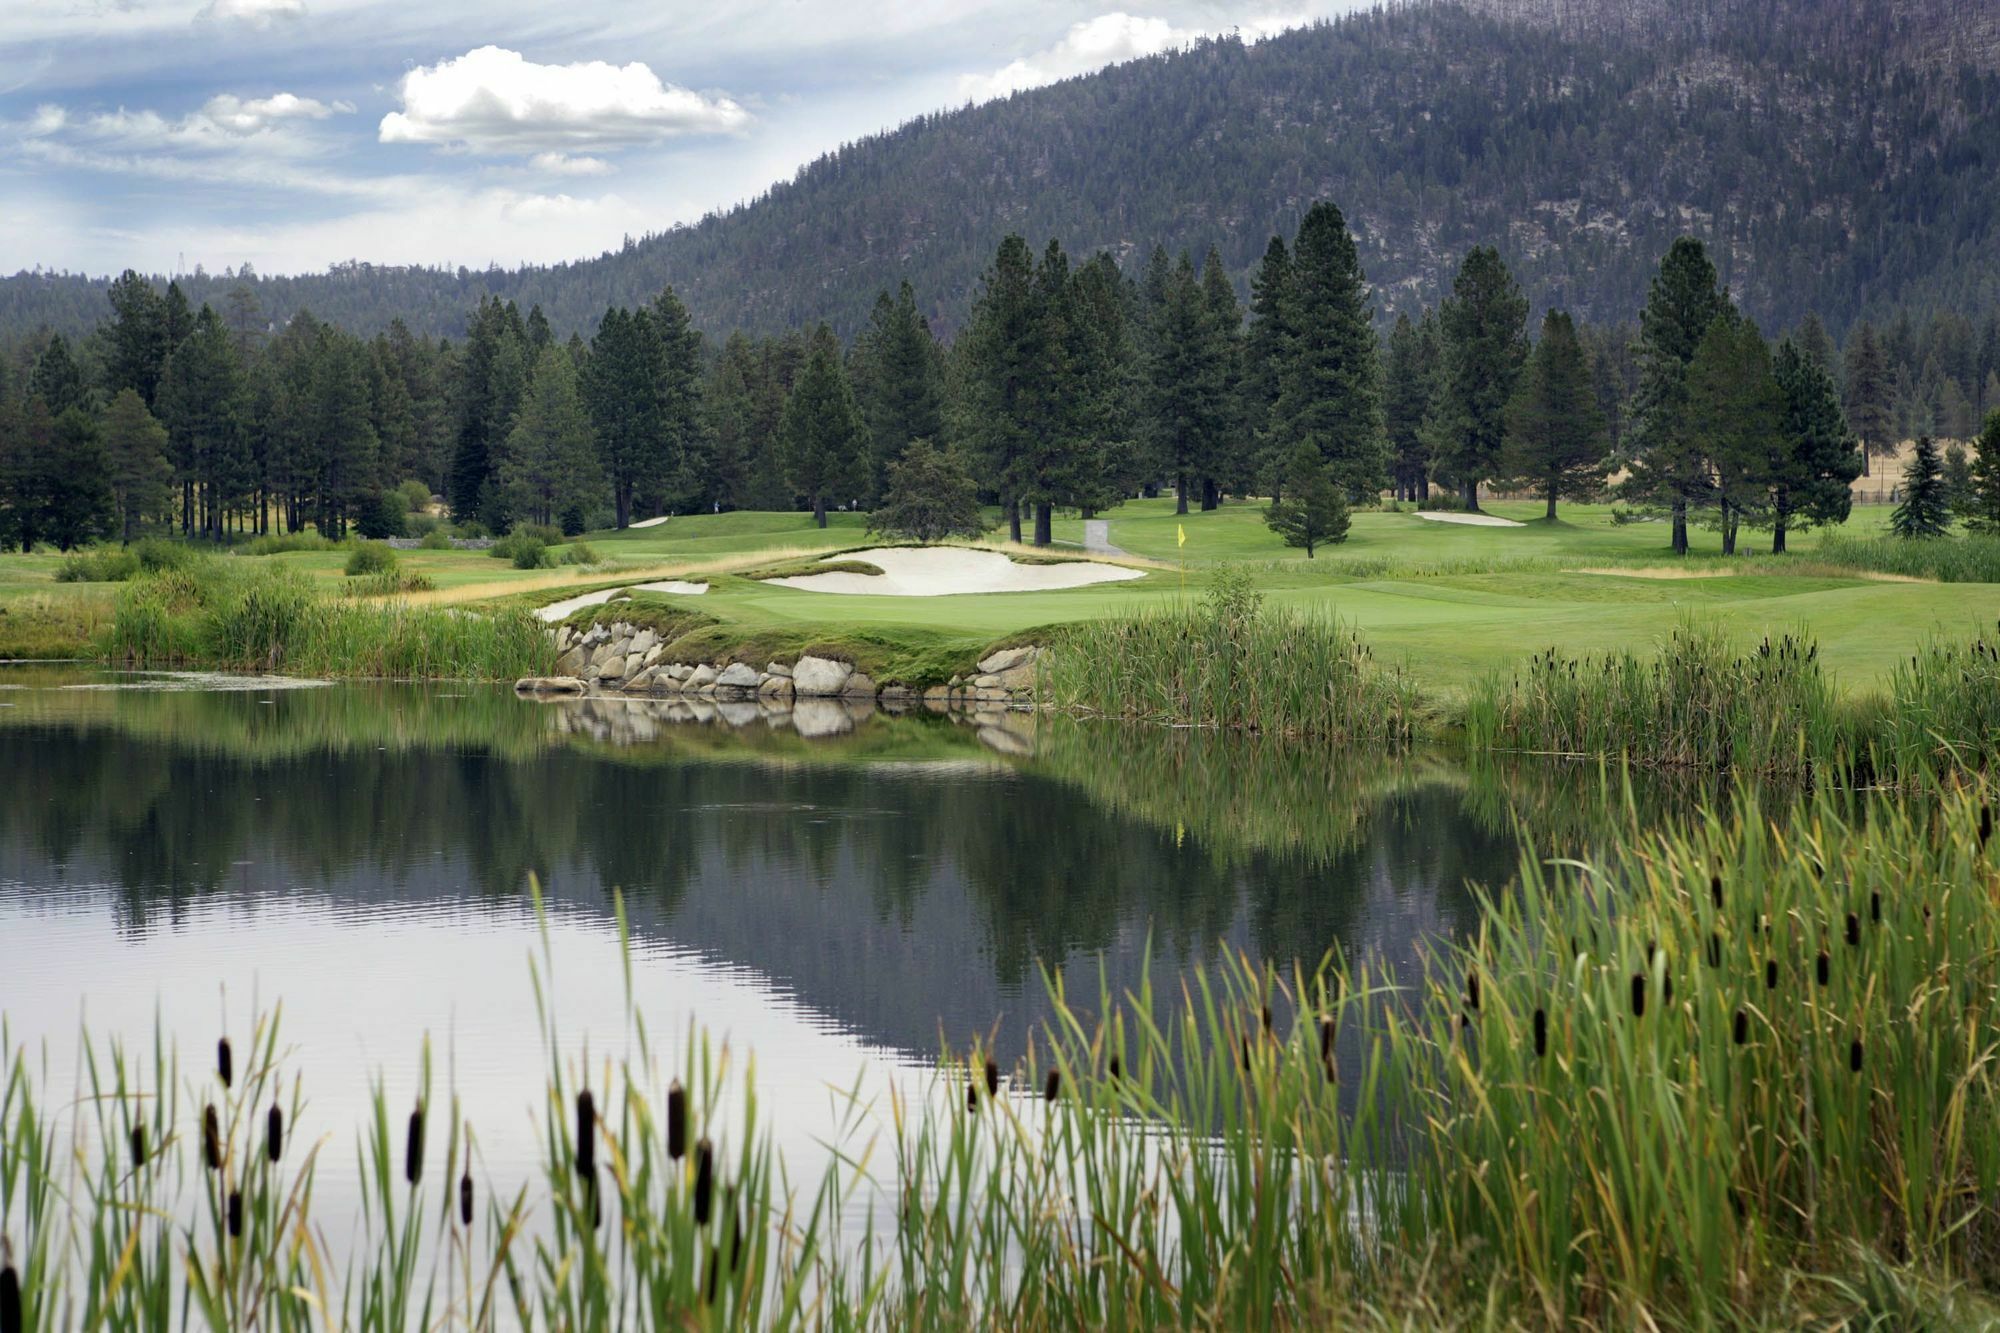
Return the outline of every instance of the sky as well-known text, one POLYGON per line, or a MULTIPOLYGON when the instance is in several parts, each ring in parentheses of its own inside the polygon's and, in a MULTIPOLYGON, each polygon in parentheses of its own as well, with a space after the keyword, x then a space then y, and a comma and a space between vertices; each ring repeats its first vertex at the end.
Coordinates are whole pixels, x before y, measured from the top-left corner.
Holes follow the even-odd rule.
POLYGON ((0 271, 175 272, 251 265, 262 274, 316 271, 346 260, 478 267, 579 259, 753 198, 821 153, 929 111, 982 101, 1224 32, 1252 39, 1356 7, 1358 0, 1176 0, 1118 8, 1061 0, 934 0, 885 6, 854 0, 186 0, 0 0, 0 271))

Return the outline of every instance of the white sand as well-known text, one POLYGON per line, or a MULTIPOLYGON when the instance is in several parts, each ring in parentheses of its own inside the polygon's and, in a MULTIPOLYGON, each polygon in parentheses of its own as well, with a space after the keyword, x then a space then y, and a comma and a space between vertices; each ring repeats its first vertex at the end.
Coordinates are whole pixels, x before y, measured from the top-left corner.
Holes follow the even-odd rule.
MULTIPOLYGON (((608 602, 621 588, 610 588, 580 595, 541 608, 534 614, 548 624, 560 621, 576 610, 608 602)), ((627 585, 634 591, 658 592, 679 595, 702 595, 708 590, 708 584, 671 580, 650 583, 627 585)))
POLYGON ((1436 511, 1418 511, 1415 516, 1423 520, 1474 526, 1515 528, 1525 526, 1519 522, 1492 515, 1436 511))
POLYGON ((631 522, 628 526, 634 529, 650 528, 667 523, 671 516, 667 515, 631 522))
POLYGON ((1089 561, 1079 561, 1048 565, 1018 564, 1003 553, 959 547, 911 547, 867 550, 832 556, 829 561, 852 560, 875 565, 883 571, 880 575, 837 572, 772 579, 769 583, 803 590, 828 593, 897 596, 937 596, 961 594, 1057 590, 1141 578, 1144 571, 1089 561))

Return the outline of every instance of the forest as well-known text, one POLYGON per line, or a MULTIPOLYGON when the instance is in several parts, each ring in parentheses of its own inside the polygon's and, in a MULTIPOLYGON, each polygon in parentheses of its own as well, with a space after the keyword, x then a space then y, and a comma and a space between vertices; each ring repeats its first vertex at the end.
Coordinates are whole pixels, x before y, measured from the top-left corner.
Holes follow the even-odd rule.
MULTIPOLYGON (((1839 347, 1815 314, 1772 340, 1743 312, 1703 243, 1685 236, 1667 247, 1633 322, 1593 327, 1556 308, 1534 321, 1520 281, 1494 246, 1469 249, 1441 301, 1382 327, 1354 234, 1340 208, 1317 203, 1291 237, 1269 237, 1243 304, 1219 250, 1196 259, 1157 246, 1130 272, 1107 250, 1076 261, 1053 239, 1037 252, 1019 235, 998 245, 958 338, 937 338, 910 283, 879 293, 863 330, 844 342, 825 321, 777 336, 705 338, 674 289, 601 315, 593 337, 559 337, 540 308, 482 300, 459 341, 421 337, 399 322, 370 338, 302 312, 268 335, 252 289, 238 288, 221 311, 129 272, 112 285, 103 320, 78 342, 55 332, 10 342, 0 356, 0 549, 79 545, 165 532, 217 541, 315 530, 323 537, 499 536, 527 523, 572 534, 695 510, 877 510, 907 473, 912 485, 999 507, 1013 539, 1048 544, 1055 511, 1099 512, 1133 496, 1172 493, 1183 512, 1234 497, 1271 496, 1271 526, 1306 551, 1342 537, 1349 508, 1393 501, 1477 509, 1483 487, 1558 502, 1612 497, 1672 520, 1677 552, 1691 522, 1717 527, 1730 551, 1742 526, 1770 530, 1777 551, 1790 531, 1846 518, 1852 479, 1903 439, 1939 437, 1929 456, 1944 511, 1927 521, 2000 519, 2000 441, 1982 421, 2000 409, 2000 317, 1901 313, 1881 328, 1862 320, 1839 347)), ((943 515, 938 532, 980 528, 976 517, 943 515)))
MULTIPOLYGON (((270 331, 304 310, 370 338, 400 320, 414 335, 463 337, 482 300, 541 308, 557 336, 590 335, 606 307, 636 307, 671 285, 699 328, 774 337, 824 320, 845 339, 867 327, 877 292, 910 281, 933 328, 954 337, 964 326, 995 248, 1005 235, 1061 236, 1076 254, 1108 250, 1125 266, 1143 263, 1152 245, 1218 256, 1242 299, 1272 232, 1292 233, 1313 199, 1340 200, 1386 322, 1444 298, 1460 255, 1477 244, 1497 246, 1534 302, 1598 326, 1631 318, 1659 256, 1682 233, 1702 239, 1740 308, 1767 328, 1791 328, 1813 312, 1840 338, 1858 321, 1986 312, 2000 299, 2000 36, 1988 7, 1963 0, 1863 0, 1829 9, 1807 0, 1679 6, 1486 0, 1475 9, 1425 0, 1352 15, 1248 45, 1230 36, 979 105, 930 114, 824 155, 749 203, 576 262, 514 270, 426 269, 348 261, 316 274, 262 277, 244 265, 177 276, 186 299, 223 309, 239 286, 254 296, 270 331)), ((35 271, 0 280, 0 333, 52 329, 78 339, 102 317, 108 278, 35 271)))

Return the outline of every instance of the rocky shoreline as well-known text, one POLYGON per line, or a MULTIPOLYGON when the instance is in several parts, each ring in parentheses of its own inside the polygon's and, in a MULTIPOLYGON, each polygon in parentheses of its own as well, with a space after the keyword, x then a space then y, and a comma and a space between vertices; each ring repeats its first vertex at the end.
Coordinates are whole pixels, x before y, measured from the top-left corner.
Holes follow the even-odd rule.
POLYGON ((691 664, 664 660, 665 645, 651 628, 615 621, 593 623, 585 630, 563 625, 554 632, 559 659, 552 676, 517 680, 517 693, 534 696, 618 695, 661 698, 686 697, 723 702, 763 701, 779 706, 795 699, 865 701, 886 707, 924 705, 938 710, 1034 707, 1040 647, 1029 645, 998 649, 980 661, 974 674, 921 686, 896 681, 876 682, 849 660, 805 654, 792 663, 770 662, 760 669, 742 660, 691 664))

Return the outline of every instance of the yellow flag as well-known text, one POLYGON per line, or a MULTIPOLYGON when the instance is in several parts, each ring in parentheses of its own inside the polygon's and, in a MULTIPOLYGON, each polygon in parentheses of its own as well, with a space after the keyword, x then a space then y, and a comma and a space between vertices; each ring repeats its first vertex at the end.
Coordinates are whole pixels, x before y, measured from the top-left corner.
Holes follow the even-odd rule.
POLYGON ((1177 546, 1184 546, 1186 541, 1185 529, 1183 525, 1177 524, 1177 546))

